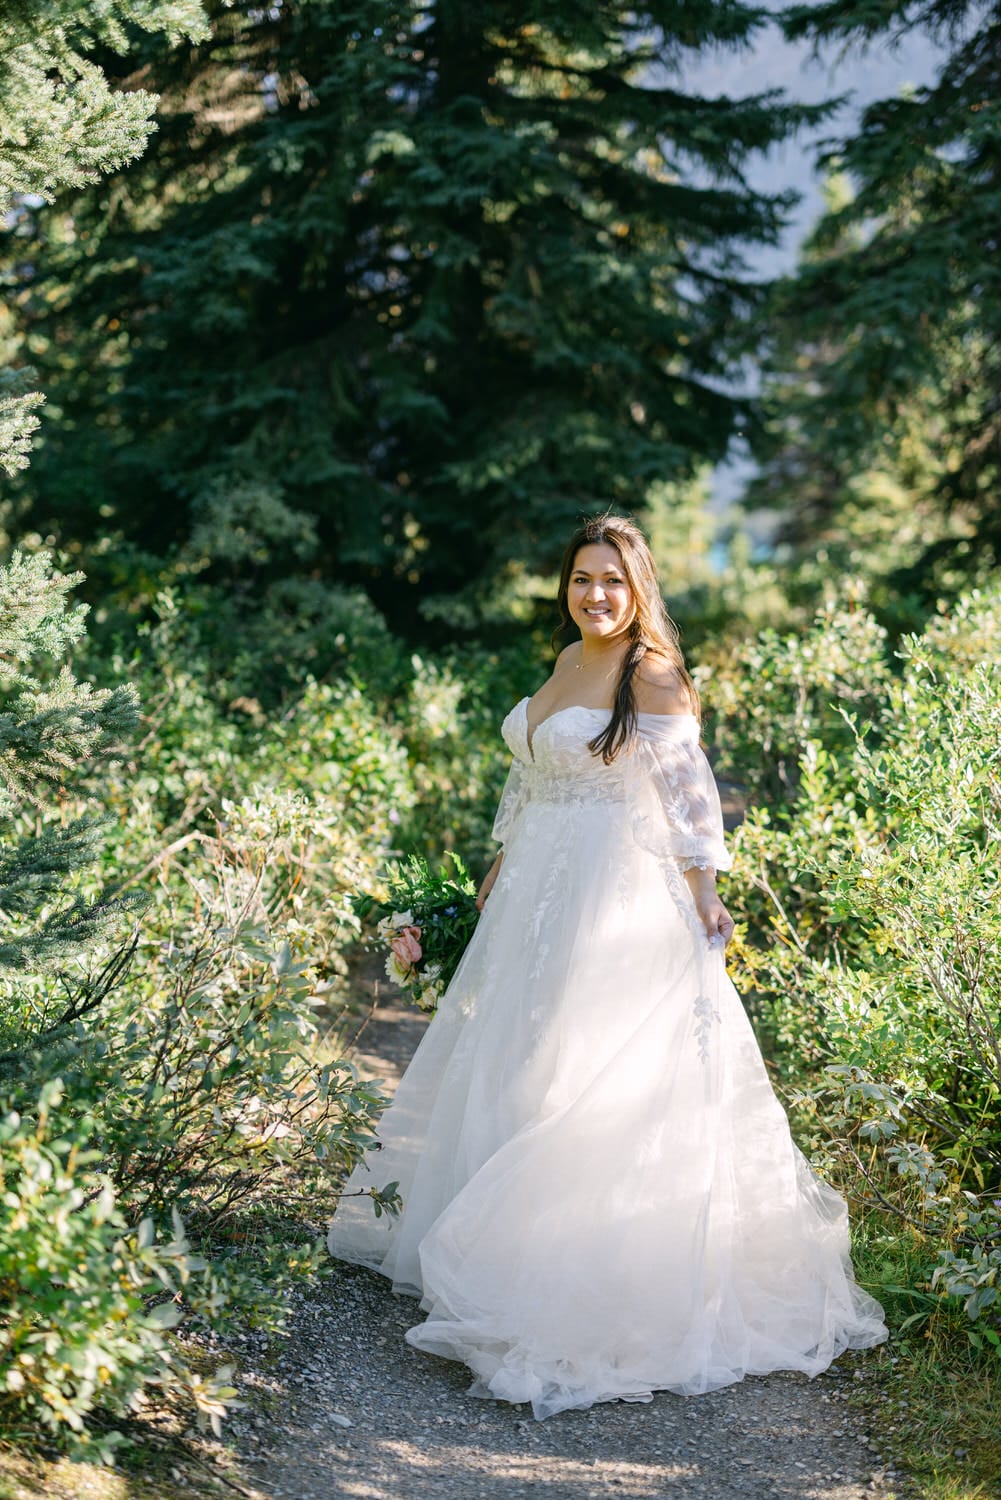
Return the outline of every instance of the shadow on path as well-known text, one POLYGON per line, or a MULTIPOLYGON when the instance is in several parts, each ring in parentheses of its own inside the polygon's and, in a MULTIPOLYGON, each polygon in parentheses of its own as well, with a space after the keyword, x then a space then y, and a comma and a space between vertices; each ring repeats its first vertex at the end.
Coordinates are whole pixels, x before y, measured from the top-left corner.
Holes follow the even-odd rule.
POLYGON ((470 1378, 463 1366, 417 1353, 402 1341, 404 1330, 421 1317, 415 1301, 395 1296, 382 1278, 359 1268, 339 1267, 321 1290, 298 1301, 281 1365, 281 1427, 259 1417, 243 1434, 244 1482, 269 1500, 324 1500, 351 1496, 363 1500, 519 1500, 592 1500, 610 1496, 690 1500, 886 1500, 899 1493, 850 1420, 846 1398, 862 1363, 850 1358, 816 1382, 789 1374, 757 1379, 706 1396, 683 1398, 660 1392, 650 1404, 610 1403, 536 1422, 528 1408, 474 1398, 465 1393, 470 1378))

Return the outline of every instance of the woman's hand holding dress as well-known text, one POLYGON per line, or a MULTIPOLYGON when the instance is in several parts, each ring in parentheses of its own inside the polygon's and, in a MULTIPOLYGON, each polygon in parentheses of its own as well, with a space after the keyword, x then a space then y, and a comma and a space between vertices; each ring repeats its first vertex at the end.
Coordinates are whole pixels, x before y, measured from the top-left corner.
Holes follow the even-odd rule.
POLYGON ((705 927, 710 944, 719 941, 725 946, 734 931, 734 921, 716 891, 714 869, 695 866, 685 872, 685 878, 691 892, 698 915, 705 927))

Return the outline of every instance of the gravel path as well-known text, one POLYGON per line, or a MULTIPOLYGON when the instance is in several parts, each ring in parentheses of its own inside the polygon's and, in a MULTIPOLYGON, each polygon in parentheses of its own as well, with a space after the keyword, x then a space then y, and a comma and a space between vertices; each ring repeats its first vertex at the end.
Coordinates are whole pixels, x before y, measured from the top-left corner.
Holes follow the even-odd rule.
MULTIPOLYGON (((855 1381, 867 1379, 863 1357, 848 1357, 815 1382, 793 1374, 754 1379, 709 1395, 686 1399, 660 1392, 650 1404, 610 1403, 536 1422, 528 1409, 467 1396, 470 1375, 463 1366, 421 1354, 403 1342, 403 1332, 421 1317, 415 1301, 394 1295, 383 1277, 341 1264, 319 1289, 296 1297, 287 1339, 276 1361, 249 1335, 242 1343, 246 1412, 234 1417, 231 1432, 240 1454, 242 1483, 257 1500, 531 1500, 588 1500, 613 1496, 642 1500, 890 1500, 903 1494, 898 1476, 884 1467, 848 1404, 855 1381)), ((354 1053, 365 1072, 394 1085, 426 1022, 412 1010, 381 1000, 354 1053)))

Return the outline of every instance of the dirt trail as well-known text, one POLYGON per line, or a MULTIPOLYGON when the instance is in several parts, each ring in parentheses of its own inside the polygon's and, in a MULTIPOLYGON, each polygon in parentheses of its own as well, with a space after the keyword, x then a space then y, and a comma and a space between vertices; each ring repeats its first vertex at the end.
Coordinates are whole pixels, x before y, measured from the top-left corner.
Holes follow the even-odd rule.
MULTIPOLYGON (((848 1402, 856 1381, 867 1379, 864 1358, 848 1357, 815 1382, 792 1374, 755 1379, 710 1395, 685 1399, 661 1392, 650 1404, 612 1403, 535 1422, 526 1408, 468 1397, 469 1374, 457 1364, 419 1354, 403 1341, 403 1332, 421 1317, 414 1301, 393 1295, 384 1279, 359 1268, 340 1266, 320 1290, 296 1296, 286 1345, 276 1369, 262 1359, 257 1373, 253 1336, 246 1341, 244 1387, 256 1410, 234 1418, 243 1486, 259 1500, 558 1500, 591 1500, 611 1496, 645 1500, 892 1500, 905 1492, 873 1451, 848 1402)), ((394 1087, 427 1022, 411 1009, 384 997, 358 1040, 354 1054, 364 1072, 394 1087)))

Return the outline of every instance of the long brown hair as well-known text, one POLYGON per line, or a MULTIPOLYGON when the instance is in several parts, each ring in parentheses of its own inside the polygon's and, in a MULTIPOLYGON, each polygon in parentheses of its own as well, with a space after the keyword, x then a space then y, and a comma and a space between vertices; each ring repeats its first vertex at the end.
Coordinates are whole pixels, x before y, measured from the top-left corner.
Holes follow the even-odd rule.
POLYGON ((634 616, 628 628, 629 642, 618 678, 612 715, 607 727, 589 743, 589 748, 608 765, 636 737, 638 720, 632 680, 640 664, 648 654, 669 660, 687 689, 695 716, 700 716, 699 695, 684 663, 677 627, 667 613, 649 546, 638 526, 627 518, 606 513, 587 519, 571 537, 562 562, 557 599, 562 621, 551 637, 554 648, 569 635, 579 634, 568 610, 568 589, 578 551, 588 544, 609 544, 620 556, 623 574, 633 594, 634 616))

